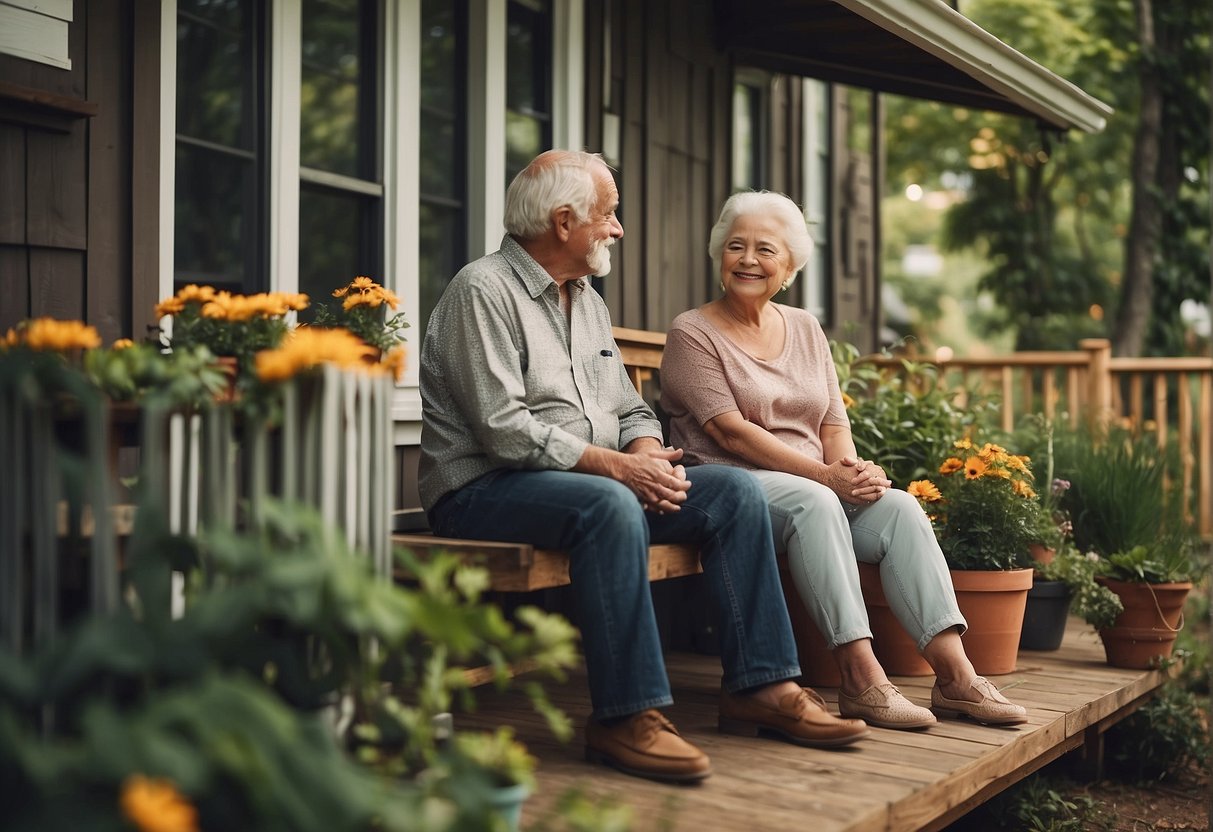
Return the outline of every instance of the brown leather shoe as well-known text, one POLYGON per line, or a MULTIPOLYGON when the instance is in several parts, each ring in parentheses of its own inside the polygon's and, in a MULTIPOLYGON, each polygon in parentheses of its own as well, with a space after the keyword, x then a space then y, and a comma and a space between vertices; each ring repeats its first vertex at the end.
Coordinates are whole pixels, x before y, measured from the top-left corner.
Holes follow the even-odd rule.
POLYGON ((719 709, 719 728, 722 732, 744 736, 757 736, 761 733, 772 733, 798 745, 827 748, 848 745, 868 735, 870 730, 862 719, 844 719, 834 716, 827 711, 824 700, 811 688, 803 688, 797 693, 790 693, 781 698, 778 708, 771 707, 752 696, 731 694, 722 691, 719 709))
POLYGON ((607 725, 593 721, 588 722, 585 731, 587 760, 611 766, 627 774, 664 782, 691 783, 703 780, 711 773, 710 761, 707 755, 681 737, 673 725, 658 710, 650 709, 635 714, 615 724, 607 725))

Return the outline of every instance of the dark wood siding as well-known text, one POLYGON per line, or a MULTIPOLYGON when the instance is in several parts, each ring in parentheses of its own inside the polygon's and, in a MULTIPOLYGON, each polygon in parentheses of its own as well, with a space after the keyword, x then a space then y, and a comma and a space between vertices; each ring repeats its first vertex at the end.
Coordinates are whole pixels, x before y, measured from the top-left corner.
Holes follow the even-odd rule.
MULTIPOLYGON (((728 188, 731 63, 713 47, 711 8, 685 0, 662 3, 620 0, 587 7, 587 41, 592 45, 588 56, 603 54, 603 13, 610 13, 611 80, 622 101, 612 102, 621 118, 619 176, 625 238, 618 247, 612 274, 602 281, 602 289, 617 325, 663 331, 675 315, 710 298, 713 283, 706 251, 708 231, 728 188)), ((602 148, 603 62, 590 60, 587 67, 587 141, 592 150, 602 148)))
MULTIPOLYGON (((0 327, 7 327, 26 317, 42 315, 81 318, 97 327, 105 341, 141 333, 134 330, 135 308, 146 305, 145 323, 155 300, 153 271, 152 290, 133 297, 131 246, 132 231, 133 27, 136 14, 152 10, 158 23, 158 4, 117 0, 76 1, 69 36, 72 70, 63 70, 0 54, 0 201, 0 327)), ((141 79, 145 95, 155 95, 158 60, 141 79)), ((156 121, 139 126, 145 135, 159 133, 156 121)), ((158 28, 151 43, 158 44, 158 28)), ((147 190, 155 194, 154 180, 147 190)))

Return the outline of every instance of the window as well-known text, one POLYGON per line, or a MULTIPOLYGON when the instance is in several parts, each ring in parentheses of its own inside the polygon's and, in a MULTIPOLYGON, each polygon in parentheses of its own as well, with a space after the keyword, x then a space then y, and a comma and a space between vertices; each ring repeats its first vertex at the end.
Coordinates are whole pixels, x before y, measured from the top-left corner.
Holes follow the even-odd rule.
POLYGON ((252 0, 217 1, 179 0, 177 23, 177 122, 176 126, 174 279, 177 284, 200 282, 236 292, 264 289, 268 263, 266 199, 268 183, 264 90, 265 21, 263 4, 252 0))
POLYGON ((507 185, 528 162, 542 151, 552 147, 551 83, 552 43, 552 13, 550 0, 510 0, 508 10, 507 42, 506 179, 507 185))
POLYGON ((332 301, 331 290, 360 274, 383 280, 382 104, 379 33, 383 31, 378 0, 303 0, 301 22, 299 251, 299 290, 311 296, 313 304, 332 301))
POLYGON ((805 197, 804 210, 809 231, 814 241, 814 250, 801 275, 804 308, 816 315, 824 325, 829 325, 830 269, 831 258, 829 217, 830 213, 831 166, 830 147, 830 85, 821 81, 805 78, 803 94, 804 177, 803 190, 805 197))
POLYGON ((466 172, 467 138, 466 56, 467 44, 467 0, 423 0, 421 31, 421 83, 420 106, 419 288, 422 316, 418 330, 418 344, 424 337, 425 323, 446 285, 466 260, 467 194, 466 172))
POLYGON ((734 84, 733 98, 732 165, 732 185, 734 191, 763 188, 766 184, 767 152, 766 130, 767 118, 767 78, 764 73, 748 70, 739 70, 734 84))

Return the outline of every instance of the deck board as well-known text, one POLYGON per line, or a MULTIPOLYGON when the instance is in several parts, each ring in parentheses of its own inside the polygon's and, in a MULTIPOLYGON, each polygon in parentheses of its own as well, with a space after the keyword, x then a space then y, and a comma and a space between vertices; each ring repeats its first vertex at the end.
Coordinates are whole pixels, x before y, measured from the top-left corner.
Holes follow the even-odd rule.
MULTIPOLYGON (((994 678, 999 686, 1012 686, 1007 694, 1029 708, 1029 724, 1008 728, 983 727, 967 721, 945 720, 920 733, 872 729, 872 737, 842 750, 805 749, 769 739, 747 739, 720 734, 715 728, 720 669, 715 657, 679 653, 666 657, 676 704, 666 712, 684 735, 711 756, 715 774, 698 787, 675 787, 642 780, 583 762, 581 731, 568 746, 555 741, 518 694, 479 691, 477 713, 457 716, 458 727, 469 728, 510 724, 540 761, 537 794, 528 801, 523 819, 535 821, 569 788, 632 806, 634 828, 691 832, 807 828, 828 832, 861 832, 938 829, 1040 767, 1081 745, 1088 728, 1126 715, 1163 681, 1162 673, 1108 668, 1096 635, 1080 621, 1072 619, 1061 650, 1049 653, 1022 651, 1015 673, 994 678)), ((590 710, 584 674, 574 674, 566 684, 548 686, 549 695, 581 728, 590 710)), ((932 677, 897 677, 893 679, 913 701, 928 705, 932 677)), ((837 690, 824 688, 818 690, 836 712, 837 690)))

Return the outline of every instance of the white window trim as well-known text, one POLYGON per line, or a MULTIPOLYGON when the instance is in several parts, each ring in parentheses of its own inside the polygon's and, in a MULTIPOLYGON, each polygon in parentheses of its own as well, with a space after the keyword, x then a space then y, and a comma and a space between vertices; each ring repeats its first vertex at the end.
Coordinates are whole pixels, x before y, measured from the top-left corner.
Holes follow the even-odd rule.
POLYGON ((508 0, 469 0, 467 96, 468 246, 467 259, 471 261, 498 249, 503 232, 505 161, 506 153, 506 37, 508 18, 508 0))
POLYGON ((268 70, 270 107, 268 126, 270 140, 267 162, 269 175, 269 255, 270 285, 275 291, 298 292, 299 280, 300 125, 300 108, 302 13, 300 0, 273 0, 269 11, 270 49, 268 70))
POLYGON ((828 92, 824 102, 820 100, 825 87, 821 82, 806 77, 802 82, 802 122, 803 152, 801 169, 802 175, 803 213, 814 244, 814 250, 802 271, 802 278, 806 284, 806 289, 802 294, 805 309, 824 321, 827 310, 828 299, 822 297, 823 291, 829 287, 825 275, 819 273, 816 248, 821 244, 820 238, 829 231, 829 182, 822 183, 816 180, 817 162, 822 149, 816 135, 816 115, 819 107, 828 105, 828 92), (815 190, 823 187, 827 189, 827 216, 817 216, 812 209, 814 202, 811 196, 815 190))
MULTIPOLYGON (((175 165, 176 143, 175 135, 176 115, 177 19, 177 0, 162 0, 160 36, 160 96, 159 237, 160 241, 158 286, 160 299, 173 295, 173 275, 175 232, 175 165)), ((161 318, 160 327, 171 336, 171 317, 161 318)))
MULTIPOLYGON (((419 161, 419 133, 417 126, 416 109, 420 100, 421 0, 404 0, 398 3, 388 1, 385 11, 384 146, 385 226, 384 245, 385 279, 402 300, 404 311, 413 328, 405 332, 419 332, 419 225, 418 196, 420 192, 419 161)), ((395 444, 417 444, 420 439, 421 404, 418 384, 420 345, 413 336, 408 343, 406 372, 393 396, 392 411, 395 444)))

